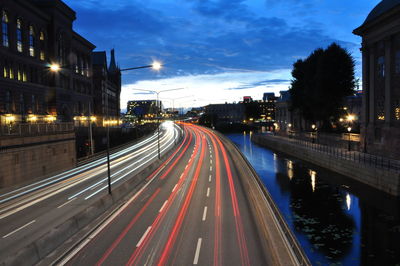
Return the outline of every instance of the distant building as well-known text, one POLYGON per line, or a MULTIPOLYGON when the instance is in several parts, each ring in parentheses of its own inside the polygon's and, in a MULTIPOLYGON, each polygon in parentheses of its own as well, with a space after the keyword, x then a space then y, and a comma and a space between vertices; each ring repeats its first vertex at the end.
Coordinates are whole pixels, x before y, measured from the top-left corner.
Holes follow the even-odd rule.
POLYGON ((263 98, 263 100, 260 104, 261 110, 261 115, 264 120, 268 123, 274 123, 275 121, 276 104, 277 98, 274 93, 264 93, 263 98))
POLYGON ((276 101, 276 105, 275 118, 276 118, 275 129, 279 131, 283 131, 285 132, 294 128, 297 128, 300 123, 298 120, 295 126, 294 123, 292 113, 290 110, 290 92, 288 91, 280 91, 280 94, 276 101))
POLYGON ((120 104, 121 82, 121 72, 115 60, 114 48, 111 51, 111 58, 109 67, 107 67, 107 57, 104 51, 92 53, 93 71, 94 105, 92 111, 98 120, 119 120, 120 116, 120 104))
POLYGON ((38 121, 39 122, 58 121, 70 122, 77 115, 87 115, 89 111, 89 106, 92 101, 92 70, 91 53, 95 46, 74 31, 72 26, 76 16, 75 12, 59 0, 15 0, 13 1, 1 1, 0 6, 1 17, 0 58, 0 124, 38 121), (56 72, 50 72, 49 64, 59 64, 62 68, 56 72))
POLYGON ((353 31, 353 33, 362 37, 363 84, 363 105, 361 115, 361 137, 362 145, 366 152, 390 157, 400 159, 400 0, 383 0, 371 11, 362 25, 353 31))
POLYGON ((242 123, 242 122, 245 118, 245 106, 242 104, 238 103, 236 104, 227 103, 223 104, 212 104, 205 106, 205 115, 210 116, 208 117, 213 117, 213 121, 214 127, 217 122, 222 123, 242 123))
POLYGON ((136 119, 140 121, 145 120, 152 120, 157 118, 157 107, 160 106, 161 113, 163 109, 161 100, 158 105, 156 100, 136 100, 134 101, 128 101, 127 106, 127 112, 125 116, 127 120, 131 119, 132 120, 136 119))
POLYGON ((244 104, 245 103, 249 103, 253 101, 252 97, 250 96, 244 96, 243 99, 244 104))

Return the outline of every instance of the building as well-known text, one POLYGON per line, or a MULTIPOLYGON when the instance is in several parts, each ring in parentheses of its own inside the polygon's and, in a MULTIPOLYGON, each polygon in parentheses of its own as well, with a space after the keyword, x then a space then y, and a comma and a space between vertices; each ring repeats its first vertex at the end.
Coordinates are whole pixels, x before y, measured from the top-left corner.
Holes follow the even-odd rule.
POLYGON ((363 104, 361 116, 361 139, 363 148, 366 152, 390 157, 400 159, 400 0, 383 0, 371 11, 362 25, 353 31, 353 33, 362 37, 362 50, 363 86, 363 104))
POLYGON ((293 125, 294 122, 292 117, 292 113, 290 109, 290 92, 288 91, 280 91, 280 94, 276 101, 276 109, 275 114, 276 122, 274 125, 275 130, 286 132, 296 127, 297 129, 297 124, 293 125))
POLYGON ((245 103, 249 103, 253 101, 253 100, 251 96, 243 96, 243 102, 245 103))
POLYGON ((238 103, 227 103, 223 104, 212 104, 205 106, 205 110, 204 113, 207 117, 211 117, 213 126, 215 126, 217 122, 220 123, 242 123, 242 121, 246 118, 245 113, 245 108, 244 104, 238 103))
POLYGON ((263 98, 263 100, 261 104, 261 115, 265 121, 265 122, 270 123, 274 123, 275 121, 275 116, 276 102, 277 98, 274 93, 264 93, 263 98))
POLYGON ((72 30, 73 21, 77 18, 75 12, 59 0, 5 0, 0 3, 1 20, 0 61, 1 72, 0 79, 0 115, 2 124, 9 122, 20 122, 71 121, 75 115, 88 114, 88 107, 92 100, 91 53, 95 46, 72 30), (51 71, 49 66, 57 63, 60 67, 59 71, 51 71))
POLYGON ((139 122, 149 122, 157 118, 157 107, 160 106, 160 111, 164 110, 163 109, 162 103, 163 102, 159 101, 158 105, 156 100, 137 100, 133 101, 128 101, 127 106, 127 112, 125 116, 126 121, 134 122, 135 120, 139 120, 139 122))
POLYGON ((93 113, 96 118, 97 125, 105 124, 102 122, 120 120, 120 104, 121 82, 121 72, 115 61, 114 48, 111 52, 110 66, 107 65, 107 57, 105 51, 95 52, 92 53, 93 70, 93 92, 94 100, 93 113))

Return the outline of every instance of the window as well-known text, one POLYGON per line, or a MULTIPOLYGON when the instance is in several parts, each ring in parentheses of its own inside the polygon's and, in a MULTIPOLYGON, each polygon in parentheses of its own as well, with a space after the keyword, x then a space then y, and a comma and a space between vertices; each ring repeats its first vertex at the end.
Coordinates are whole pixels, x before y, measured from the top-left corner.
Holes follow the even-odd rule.
POLYGON ((29 55, 32 57, 36 56, 35 55, 35 33, 32 25, 31 27, 30 25, 29 30, 29 55))
POLYGON ((39 36, 40 44, 40 60, 44 61, 45 59, 45 50, 44 52, 45 46, 45 35, 43 31, 41 31, 39 36))
POLYGON ((395 72, 396 74, 400 74, 400 50, 398 50, 396 51, 395 62, 395 72))
POLYGON ((3 76, 4 78, 8 78, 8 69, 6 65, 3 67, 3 76))
POLYGON ((32 95, 31 100, 31 109, 32 113, 36 113, 37 109, 36 111, 36 102, 35 95, 32 95))
POLYGON ((17 19, 17 28, 16 32, 17 42, 17 51, 19 52, 23 52, 22 34, 22 23, 21 19, 17 19))
POLYGON ((26 68, 24 68, 23 71, 22 76, 22 80, 23 82, 27 82, 27 77, 26 68))
POLYGON ((380 77, 384 77, 385 75, 385 61, 384 56, 380 56, 378 59, 378 76, 380 77))
POLYGON ((20 68, 21 67, 18 67, 17 72, 17 79, 18 81, 22 81, 22 72, 20 68))
POLYGON ((2 43, 4 47, 9 47, 9 35, 8 24, 9 22, 7 14, 4 10, 2 13, 2 43))
POLYGON ((14 79, 14 72, 12 67, 10 67, 9 70, 9 77, 10 79, 14 79))

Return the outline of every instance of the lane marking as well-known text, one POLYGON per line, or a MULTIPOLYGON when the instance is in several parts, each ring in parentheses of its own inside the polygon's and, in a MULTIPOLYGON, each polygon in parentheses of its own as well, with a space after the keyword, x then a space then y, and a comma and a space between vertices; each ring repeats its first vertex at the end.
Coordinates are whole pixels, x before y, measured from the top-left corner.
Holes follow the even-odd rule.
POLYGON ((72 199, 57 207, 58 209, 63 207, 64 206, 68 204, 78 198, 74 198, 72 199))
POLYGON ((188 165, 186 165, 185 169, 187 169, 188 165))
POLYGON ((151 229, 151 226, 149 226, 145 232, 142 237, 137 244, 136 247, 139 247, 144 240, 147 235, 151 229))
POLYGON ((159 212, 163 212, 162 211, 168 202, 168 200, 166 200, 160 209, 159 212))
POLYGON ((183 177, 184 173, 182 173, 179 179, 181 179, 183 177))
POLYGON ((209 197, 210 193, 210 187, 208 187, 206 196, 209 197))
POLYGON ((211 160, 213 159, 210 159, 210 163, 211 165, 213 161, 211 160))
POLYGON ((210 166, 210 171, 212 171, 212 166, 210 166))
POLYGON ((207 212, 207 206, 205 206, 204 209, 203 214, 202 221, 205 221, 206 220, 207 212))
POLYGON ((11 235, 17 232, 30 225, 36 222, 36 220, 34 220, 18 228, 4 236, 1 238, 6 238, 11 235))
POLYGON ((176 184, 172 190, 172 192, 174 192, 178 184, 176 184))
POLYGON ((211 173, 209 176, 209 182, 211 182, 212 178, 211 173))
POLYGON ((198 261, 200 253, 201 246, 202 242, 202 238, 199 238, 197 243, 196 252, 195 250, 195 255, 193 263, 195 265, 199 264, 198 263, 198 261))

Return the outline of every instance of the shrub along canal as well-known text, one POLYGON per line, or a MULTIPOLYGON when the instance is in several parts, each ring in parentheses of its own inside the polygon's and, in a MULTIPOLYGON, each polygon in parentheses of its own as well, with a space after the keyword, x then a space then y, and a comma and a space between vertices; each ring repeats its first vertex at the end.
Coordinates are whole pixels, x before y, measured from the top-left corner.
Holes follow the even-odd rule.
POLYGON ((227 134, 226 136, 236 144, 254 167, 300 243, 313 265, 400 265, 400 200, 378 191, 340 175, 288 156, 276 153, 268 149, 258 146, 250 141, 250 132, 239 134, 227 134))

